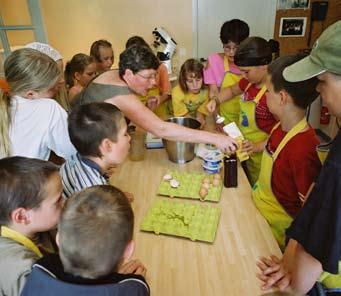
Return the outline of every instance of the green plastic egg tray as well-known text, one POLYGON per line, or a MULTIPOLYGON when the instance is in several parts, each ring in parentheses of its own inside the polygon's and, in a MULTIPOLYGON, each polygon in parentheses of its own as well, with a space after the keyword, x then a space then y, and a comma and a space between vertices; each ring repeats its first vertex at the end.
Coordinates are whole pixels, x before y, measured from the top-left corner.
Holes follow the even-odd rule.
POLYGON ((155 233, 156 234, 164 234, 188 238, 194 241, 201 241, 213 243, 215 238, 220 216, 221 209, 210 206, 198 204, 181 203, 173 200, 157 199, 153 204, 144 218, 141 225, 141 230, 155 233))
POLYGON ((180 182, 180 186, 176 188, 172 188, 169 181, 162 180, 160 185, 159 185, 157 193, 160 195, 175 197, 184 198, 195 199, 214 202, 219 202, 221 197, 222 185, 222 180, 220 180, 220 184, 218 186, 214 186, 210 183, 210 187, 208 190, 208 194, 203 198, 200 197, 199 192, 202 185, 202 181, 205 177, 210 179, 212 184, 213 175, 206 174, 192 173, 174 171, 166 173, 172 175, 173 178, 180 182))

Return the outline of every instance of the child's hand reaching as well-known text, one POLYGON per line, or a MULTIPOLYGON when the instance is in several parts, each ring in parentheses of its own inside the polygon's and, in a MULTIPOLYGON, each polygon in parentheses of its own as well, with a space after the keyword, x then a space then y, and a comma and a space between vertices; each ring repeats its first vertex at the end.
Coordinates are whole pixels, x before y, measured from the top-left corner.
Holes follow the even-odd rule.
POLYGON ((278 289, 283 290, 289 286, 290 282, 290 275, 285 269, 282 260, 273 255, 269 258, 261 257, 257 264, 258 268, 260 269, 260 273, 257 274, 257 277, 263 282, 262 287, 261 285, 262 290, 267 290, 273 287, 277 287, 278 289))
POLYGON ((245 152, 249 154, 250 156, 252 153, 261 152, 264 150, 265 141, 254 143, 248 140, 244 140, 242 143, 242 147, 241 152, 245 152))
POLYGON ((206 108, 209 113, 213 113, 216 109, 217 105, 216 101, 213 99, 212 99, 207 103, 206 108))
POLYGON ((142 275, 144 278, 146 275, 147 268, 146 270, 146 268, 139 260, 135 259, 133 260, 131 260, 123 264, 119 267, 118 272, 124 274, 131 274, 142 275))

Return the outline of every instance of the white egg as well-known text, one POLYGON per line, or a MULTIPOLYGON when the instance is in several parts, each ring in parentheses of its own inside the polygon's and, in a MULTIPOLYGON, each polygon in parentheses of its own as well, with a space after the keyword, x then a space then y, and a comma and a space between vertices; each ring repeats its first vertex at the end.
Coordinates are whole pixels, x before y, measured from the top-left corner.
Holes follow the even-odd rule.
POLYGON ((171 174, 167 174, 163 176, 163 180, 168 181, 170 181, 172 179, 172 175, 171 174))
POLYGON ((176 179, 171 179, 170 182, 170 186, 174 188, 176 188, 180 186, 180 185, 179 181, 175 180, 176 179))

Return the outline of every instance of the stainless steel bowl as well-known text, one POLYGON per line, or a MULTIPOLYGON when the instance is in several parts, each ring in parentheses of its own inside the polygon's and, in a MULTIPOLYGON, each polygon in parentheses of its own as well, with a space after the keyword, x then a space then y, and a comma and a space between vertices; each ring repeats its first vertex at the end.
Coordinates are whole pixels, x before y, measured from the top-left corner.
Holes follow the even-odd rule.
MULTIPOLYGON (((195 155, 194 151, 195 145, 194 143, 186 142, 173 141, 162 139, 167 152, 170 161, 181 164, 191 161, 195 155)), ((199 129, 200 125, 199 121, 195 119, 186 117, 173 117, 166 120, 167 122, 171 122, 190 128, 195 129, 199 129)))

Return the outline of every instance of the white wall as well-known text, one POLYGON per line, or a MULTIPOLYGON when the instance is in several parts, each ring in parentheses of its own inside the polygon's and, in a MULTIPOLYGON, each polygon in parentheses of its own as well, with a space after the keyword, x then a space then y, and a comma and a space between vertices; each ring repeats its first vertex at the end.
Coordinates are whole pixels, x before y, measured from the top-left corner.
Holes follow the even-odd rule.
POLYGON ((259 36, 268 39, 273 38, 276 12, 276 0, 205 0, 192 0, 193 12, 193 54, 199 58, 206 57, 213 52, 222 52, 222 45, 219 37, 221 25, 226 21, 234 18, 238 18, 247 22, 250 28, 250 36, 259 36))

